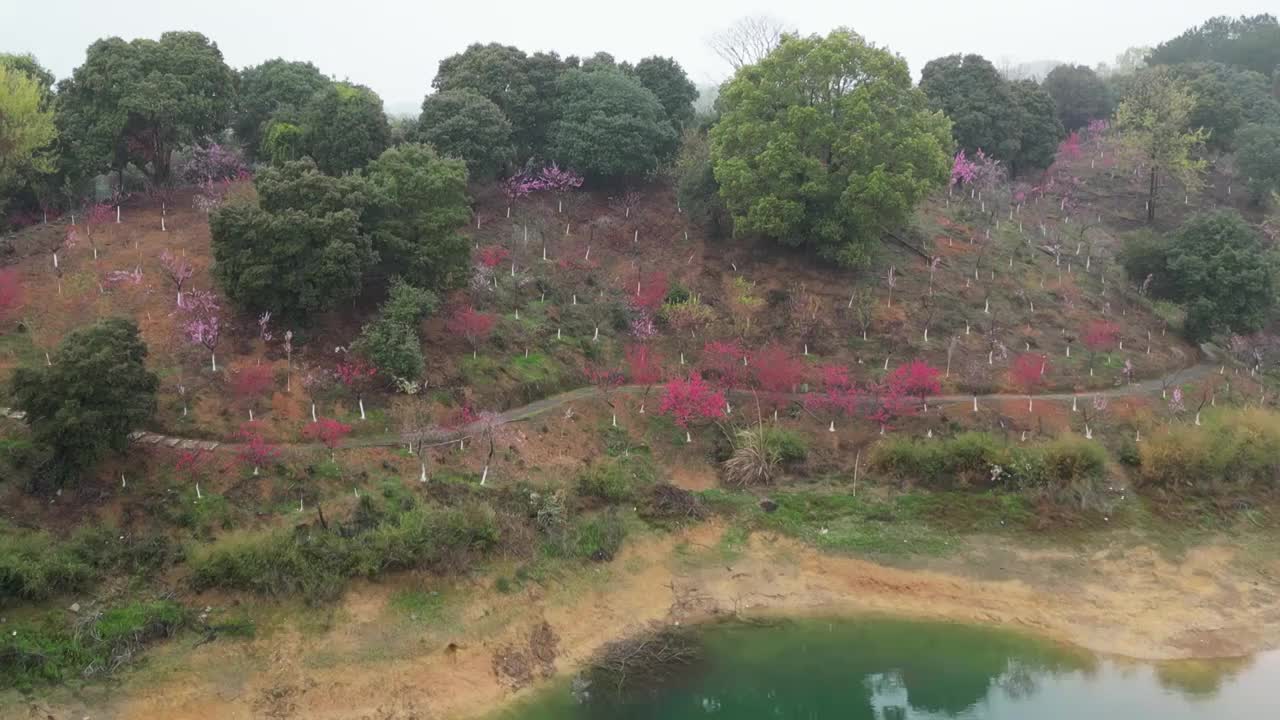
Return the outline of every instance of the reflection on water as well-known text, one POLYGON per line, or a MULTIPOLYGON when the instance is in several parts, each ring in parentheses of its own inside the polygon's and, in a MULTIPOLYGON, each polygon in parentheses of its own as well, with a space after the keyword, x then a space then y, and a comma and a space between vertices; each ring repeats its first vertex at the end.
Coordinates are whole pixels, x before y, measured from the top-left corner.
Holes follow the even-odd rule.
POLYGON ((854 621, 796 621, 767 626, 713 625, 700 630, 706 660, 658 687, 633 689, 621 695, 612 689, 592 688, 572 694, 567 686, 551 689, 531 703, 502 712, 500 718, 527 720, 677 720, 688 718, 777 719, 901 720, 959 718, 970 720, 1067 720, 1280 718, 1280 654, 1274 653, 1243 660, 1147 664, 1103 660, 1082 651, 1044 643, 1019 634, 961 625, 870 618, 854 621))

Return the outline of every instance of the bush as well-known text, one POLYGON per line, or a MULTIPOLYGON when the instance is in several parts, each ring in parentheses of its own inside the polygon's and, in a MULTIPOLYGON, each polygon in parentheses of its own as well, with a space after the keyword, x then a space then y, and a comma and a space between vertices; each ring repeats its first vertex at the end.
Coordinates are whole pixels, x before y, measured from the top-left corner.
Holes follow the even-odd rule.
POLYGON ((370 577, 383 571, 416 568, 439 569, 461 562, 471 553, 487 551, 497 544, 499 533, 495 515, 490 507, 480 505, 459 509, 415 508, 385 519, 363 532, 343 534, 314 528, 236 535, 198 552, 191 560, 191 582, 197 590, 212 588, 238 589, 273 595, 301 595, 312 603, 338 597, 347 579, 360 576, 370 577))
POLYGON ((156 639, 170 636, 186 623, 186 612, 182 606, 168 599, 148 602, 137 602, 100 612, 80 614, 75 628, 69 628, 58 618, 51 616, 40 622, 17 624, 0 635, 0 687, 30 688, 36 682, 56 682, 73 677, 91 677, 109 674, 123 665, 144 645, 156 639))
POLYGON ((145 576, 163 570, 182 558, 182 548, 164 536, 136 537, 121 537, 113 528, 83 528, 66 540, 58 540, 43 532, 11 532, 0 534, 0 604, 12 600, 43 600, 57 595, 87 590, 105 574, 115 572, 145 576))
POLYGON ((1280 482, 1280 417, 1276 412, 1256 409, 1230 410, 1208 415, 1202 427, 1175 425, 1147 439, 1139 448, 1140 468, 1137 476, 1142 484, 1171 490, 1184 489, 1211 494, 1242 490, 1261 485, 1267 489, 1276 489, 1280 482))
POLYGON ((581 520, 574 526, 571 550, 574 556, 599 562, 610 562, 621 547, 626 534, 626 529, 622 519, 614 509, 607 512, 581 520))
POLYGON ((614 457, 596 463, 578 476, 578 493, 583 496, 595 498, 609 504, 616 504, 634 500, 641 490, 653 484, 656 475, 652 466, 643 456, 632 455, 625 457, 614 457))
POLYGON ((804 461, 807 457, 807 441, 801 434, 793 430, 776 427, 766 427, 765 432, 765 442, 767 447, 774 452, 782 463, 795 463, 804 461))

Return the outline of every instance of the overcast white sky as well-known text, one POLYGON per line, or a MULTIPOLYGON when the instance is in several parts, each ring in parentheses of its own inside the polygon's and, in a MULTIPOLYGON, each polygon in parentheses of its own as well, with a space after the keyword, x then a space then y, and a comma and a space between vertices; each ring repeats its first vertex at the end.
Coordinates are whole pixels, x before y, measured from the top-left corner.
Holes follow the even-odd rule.
POLYGON ((1158 43, 1211 16, 1276 12, 1278 1, 1104 0, 1039 1, 1035 0, 796 0, 768 3, 744 0, 650 0, 624 3, 605 0, 552 0, 548 2, 449 0, 224 0, 215 3, 169 0, 0 0, 0 51, 33 53, 61 78, 83 61, 85 47, 100 36, 155 37, 169 29, 198 30, 216 41, 231 66, 239 68, 274 57, 312 61, 326 74, 368 85, 381 94, 390 112, 414 111, 428 89, 439 60, 475 42, 497 41, 527 49, 586 55, 602 50, 632 61, 651 54, 674 56, 698 84, 721 80, 728 70, 706 46, 706 37, 745 14, 769 13, 810 34, 845 25, 904 56, 917 76, 928 59, 956 52, 978 52, 995 62, 1055 59, 1093 64, 1109 60, 1129 46, 1158 43))

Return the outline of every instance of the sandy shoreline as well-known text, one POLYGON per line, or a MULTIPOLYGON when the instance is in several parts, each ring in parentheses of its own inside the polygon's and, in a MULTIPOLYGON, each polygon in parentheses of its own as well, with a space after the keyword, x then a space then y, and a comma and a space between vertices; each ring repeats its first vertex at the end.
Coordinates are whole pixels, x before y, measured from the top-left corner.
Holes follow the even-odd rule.
POLYGON ((1142 545, 1093 552, 1010 549, 993 540, 977 543, 960 558, 940 561, 922 569, 900 569, 851 558, 828 556, 788 539, 757 533, 739 555, 723 556, 715 549, 722 527, 708 524, 634 543, 610 565, 597 567, 582 583, 503 595, 478 579, 461 590, 465 597, 455 626, 417 633, 387 621, 386 606, 393 584, 361 584, 346 595, 333 628, 319 634, 282 630, 246 643, 212 643, 196 651, 160 650, 152 668, 95 698, 31 703, 31 710, 56 716, 143 720, 277 718, 402 720, 481 717, 541 685, 539 679, 574 671, 602 644, 654 621, 687 623, 723 614, 826 614, 887 613, 912 618, 971 622, 1021 629, 1098 652, 1148 660, 1235 657, 1280 646, 1280 562, 1246 570, 1233 561, 1231 548, 1204 546, 1171 563, 1142 545), (535 671, 533 683, 500 675, 494 656, 525 656, 535 671), (540 663, 528 640, 545 622, 555 636, 552 662, 540 663))

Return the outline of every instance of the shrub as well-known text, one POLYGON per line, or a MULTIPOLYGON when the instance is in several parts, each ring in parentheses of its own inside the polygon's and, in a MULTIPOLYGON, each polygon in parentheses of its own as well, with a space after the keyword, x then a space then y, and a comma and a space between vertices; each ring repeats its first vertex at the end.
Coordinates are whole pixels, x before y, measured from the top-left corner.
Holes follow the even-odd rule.
POLYGON ((1280 415, 1260 409, 1225 411, 1209 415, 1202 427, 1175 425, 1147 439, 1139 448, 1140 467, 1138 475, 1141 484, 1173 490, 1182 488, 1213 495, 1260 485, 1274 490, 1280 483, 1280 415))
POLYGON ((619 549, 626 534, 626 529, 622 519, 615 510, 611 509, 607 512, 581 520, 574 526, 571 550, 574 556, 599 562, 611 561, 619 549))
POLYGON ((872 469, 898 479, 919 481, 933 488, 966 487, 986 487, 994 483, 992 468, 1010 465, 1010 451, 989 434, 973 432, 958 435, 952 438, 932 441, 922 441, 903 438, 890 439, 877 445, 872 456, 872 469))
POLYGON ((338 597, 347 578, 375 575, 381 571, 416 568, 441 569, 463 561, 469 553, 486 551, 496 545, 499 536, 495 515, 490 507, 481 505, 457 509, 414 508, 382 520, 365 531, 345 534, 307 527, 289 531, 243 534, 222 541, 197 553, 191 560, 193 586, 199 590, 215 587, 244 590, 273 595, 301 595, 312 603, 338 597))
POLYGON ((804 461, 807 457, 807 441, 801 434, 793 430, 776 427, 767 427, 765 431, 765 443, 772 451, 776 452, 779 459, 782 463, 794 463, 804 461))
POLYGON ((145 602, 136 602, 99 612, 79 615, 76 628, 68 628, 60 619, 50 616, 41 622, 19 623, 0 635, 0 687, 30 688, 36 682, 56 682, 73 677, 91 677, 109 674, 123 665, 144 645, 156 639, 170 636, 185 624, 187 615, 181 605, 168 599, 145 602))
POLYGON ((111 528, 82 528, 66 540, 59 540, 43 532, 12 532, 0 534, 0 605, 9 600, 41 600, 61 594, 84 591, 106 573, 120 572, 132 575, 148 575, 168 567, 183 557, 181 548, 165 536, 129 537, 123 539, 111 528))
POLYGON ((637 497, 640 490, 654 484, 655 474, 652 466, 643 456, 632 455, 625 457, 614 457, 596 463, 578 476, 578 491, 580 495, 595 498, 610 504, 615 504, 630 501, 637 497))

